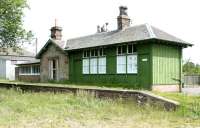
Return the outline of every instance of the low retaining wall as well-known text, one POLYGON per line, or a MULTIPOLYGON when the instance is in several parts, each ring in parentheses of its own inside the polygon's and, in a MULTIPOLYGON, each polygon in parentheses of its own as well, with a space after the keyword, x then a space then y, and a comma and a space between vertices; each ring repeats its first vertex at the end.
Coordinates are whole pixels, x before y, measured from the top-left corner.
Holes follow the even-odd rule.
POLYGON ((56 93, 58 92, 67 93, 71 93, 76 94, 83 91, 84 92, 86 92, 94 94, 96 97, 101 98, 116 98, 129 99, 133 100, 137 103, 142 105, 147 103, 151 105, 154 105, 163 107, 167 110, 169 111, 172 110, 176 110, 176 109, 179 105, 179 103, 175 101, 169 100, 165 98, 151 94, 141 91, 124 90, 104 89, 87 89, 83 88, 67 87, 61 87, 47 86, 29 85, 22 84, 6 83, 0 83, 0 88, 8 88, 6 89, 14 88, 18 88, 22 90, 22 91, 41 92, 52 92, 56 93))

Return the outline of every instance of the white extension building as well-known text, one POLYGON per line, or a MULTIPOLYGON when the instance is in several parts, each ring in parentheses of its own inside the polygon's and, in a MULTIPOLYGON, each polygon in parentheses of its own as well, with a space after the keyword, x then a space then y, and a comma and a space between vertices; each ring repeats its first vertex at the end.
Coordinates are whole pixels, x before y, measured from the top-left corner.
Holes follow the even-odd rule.
POLYGON ((16 49, 10 48, 0 48, 0 79, 15 80, 15 70, 16 64, 18 64, 33 60, 35 59, 35 58, 34 54, 31 53, 23 49, 17 48, 19 49, 14 48, 16 49))

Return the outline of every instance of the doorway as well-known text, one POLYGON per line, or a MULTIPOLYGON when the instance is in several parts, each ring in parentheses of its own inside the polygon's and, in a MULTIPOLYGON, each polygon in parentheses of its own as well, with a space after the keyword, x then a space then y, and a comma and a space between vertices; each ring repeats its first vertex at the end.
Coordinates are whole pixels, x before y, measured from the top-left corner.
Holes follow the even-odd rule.
POLYGON ((49 79, 52 80, 58 80, 58 59, 51 59, 53 60, 49 60, 49 79))

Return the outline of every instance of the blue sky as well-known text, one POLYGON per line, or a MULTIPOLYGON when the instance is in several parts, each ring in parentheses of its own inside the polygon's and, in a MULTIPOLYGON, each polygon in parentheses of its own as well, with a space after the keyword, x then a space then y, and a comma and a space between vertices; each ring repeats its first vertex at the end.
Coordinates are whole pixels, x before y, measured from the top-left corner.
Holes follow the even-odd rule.
MULTIPOLYGON (((199 14, 200 10, 199 6, 200 1, 196 0, 150 0, 152 1, 146 0, 69 0, 27 0, 30 8, 25 10, 24 25, 27 30, 32 30, 38 39, 38 44, 39 49, 44 45, 49 38, 50 34, 50 29, 54 24, 55 19, 57 19, 57 24, 63 28, 63 39, 65 40, 76 37, 92 34, 96 32, 96 25, 102 25, 106 22, 109 22, 109 30, 113 30, 117 28, 116 19, 119 13, 118 7, 121 5, 124 5, 128 7, 128 14, 132 21, 132 26, 147 23, 178 37, 186 41, 194 44, 195 45, 191 48, 184 49, 183 56, 184 60, 189 59, 196 63, 200 63, 200 18, 199 14)), ((34 52, 34 47, 31 45, 26 47, 34 52)))

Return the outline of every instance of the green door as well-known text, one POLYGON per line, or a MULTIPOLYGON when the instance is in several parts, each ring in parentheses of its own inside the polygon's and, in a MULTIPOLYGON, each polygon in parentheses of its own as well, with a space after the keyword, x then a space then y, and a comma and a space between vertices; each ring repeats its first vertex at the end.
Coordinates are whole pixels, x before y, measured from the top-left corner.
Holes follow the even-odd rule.
POLYGON ((139 55, 139 82, 141 87, 148 89, 150 89, 150 65, 149 54, 143 54, 139 55))

